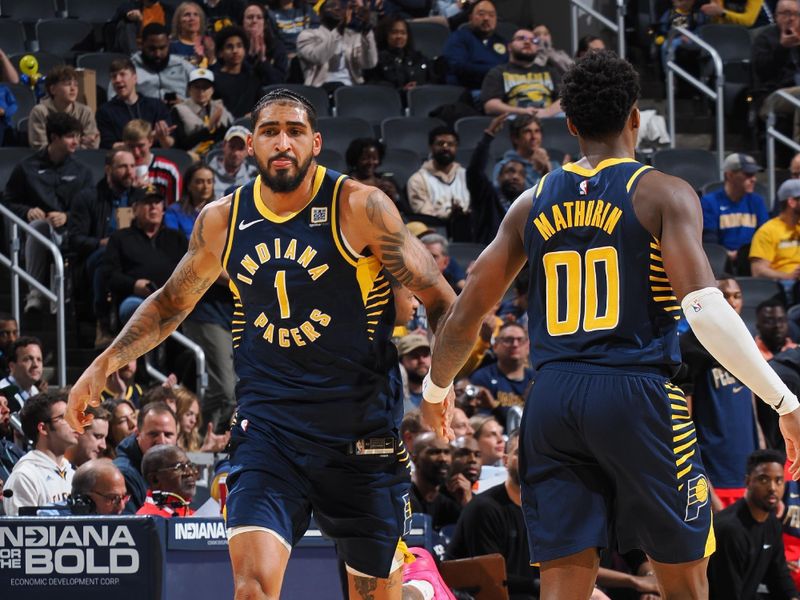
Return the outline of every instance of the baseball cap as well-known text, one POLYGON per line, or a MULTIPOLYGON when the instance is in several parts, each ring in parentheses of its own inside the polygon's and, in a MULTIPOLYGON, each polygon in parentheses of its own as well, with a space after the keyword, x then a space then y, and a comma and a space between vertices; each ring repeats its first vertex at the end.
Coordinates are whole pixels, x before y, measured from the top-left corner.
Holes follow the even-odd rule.
POLYGON ((407 229, 416 237, 420 237, 428 233, 435 233, 435 230, 431 229, 428 225, 419 221, 411 221, 406 224, 407 229))
POLYGON ((398 355, 403 356, 419 348, 426 348, 430 349, 430 345, 426 336, 421 334, 409 334, 399 339, 397 343, 398 355))
POLYGON ((245 127, 240 125, 234 125, 228 129, 224 137, 224 141, 228 141, 236 137, 241 139, 246 142, 247 138, 251 135, 251 131, 245 127))
POLYGON ((193 70, 192 70, 189 76, 189 82, 190 84, 196 81, 201 80, 205 80, 214 83, 214 76, 213 72, 207 69, 203 68, 198 68, 193 70))
POLYGON ((165 201, 165 196, 162 189, 152 184, 151 184, 143 189, 143 193, 136 196, 133 200, 134 203, 139 202, 145 202, 157 199, 161 201, 165 201))
POLYGON ((800 198, 800 179, 792 178, 782 183, 777 192, 777 197, 779 202, 783 202, 790 198, 800 198))
POLYGON ((734 153, 727 156, 723 164, 723 171, 742 171, 748 174, 752 174, 763 171, 763 167, 759 165, 752 156, 742 153, 734 153))

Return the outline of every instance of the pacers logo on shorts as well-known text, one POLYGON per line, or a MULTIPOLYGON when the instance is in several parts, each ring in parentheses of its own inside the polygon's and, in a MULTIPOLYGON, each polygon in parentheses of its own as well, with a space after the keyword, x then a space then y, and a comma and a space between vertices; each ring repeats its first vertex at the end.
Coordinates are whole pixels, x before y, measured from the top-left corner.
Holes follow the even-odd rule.
POLYGON ((688 522, 697 519, 700 513, 700 509, 708 504, 709 496, 709 487, 707 479, 704 475, 698 475, 687 482, 687 501, 685 521, 688 522))

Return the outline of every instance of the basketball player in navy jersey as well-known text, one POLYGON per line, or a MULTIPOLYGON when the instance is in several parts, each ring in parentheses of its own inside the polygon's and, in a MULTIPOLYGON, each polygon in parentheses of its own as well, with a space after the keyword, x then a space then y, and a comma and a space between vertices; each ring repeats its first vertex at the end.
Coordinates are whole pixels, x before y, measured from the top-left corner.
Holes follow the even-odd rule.
POLYGON ((633 160, 639 122, 637 73, 627 62, 607 52, 588 54, 565 74, 560 98, 570 132, 578 138, 584 158, 550 173, 514 203, 494 240, 476 262, 465 287, 440 329, 423 395, 426 402, 435 402, 446 396, 452 380, 471 350, 483 316, 501 297, 527 260, 530 272, 528 314, 536 379, 526 403, 520 435, 522 495, 532 561, 541 563, 541 599, 589 599, 598 567, 598 549, 608 545, 608 527, 613 527, 620 551, 642 548, 651 559, 664 599, 708 598, 706 565, 715 547, 706 475, 697 450, 696 435, 683 394, 668 379, 680 361, 676 325, 682 307, 697 338, 729 372, 777 410, 792 463, 791 472, 798 477, 799 402, 761 357, 747 329, 719 291, 701 245, 701 209, 694 190, 684 182, 633 160))
MULTIPOLYGON (((278 599, 291 547, 304 535, 313 508, 316 524, 333 539, 347 566, 350 599, 400 600, 403 562, 408 553, 400 539, 410 519, 408 453, 398 438, 402 407, 396 351, 390 341, 395 318, 389 274, 421 298, 434 329, 455 298, 426 248, 407 231, 392 201, 378 190, 316 164, 322 142, 313 108, 306 99, 284 89, 266 94, 253 110, 253 133, 247 148, 260 167, 257 179, 205 207, 197 218, 188 252, 166 284, 143 303, 111 346, 94 361, 71 390, 68 421, 79 431, 89 422, 84 408, 97 403, 107 375, 158 345, 177 327, 213 282, 227 275, 235 305, 232 323, 238 406, 231 433, 231 470, 228 476, 227 523, 236 599, 278 599)), ((422 413, 442 437, 454 438, 441 405, 429 404, 422 413)))

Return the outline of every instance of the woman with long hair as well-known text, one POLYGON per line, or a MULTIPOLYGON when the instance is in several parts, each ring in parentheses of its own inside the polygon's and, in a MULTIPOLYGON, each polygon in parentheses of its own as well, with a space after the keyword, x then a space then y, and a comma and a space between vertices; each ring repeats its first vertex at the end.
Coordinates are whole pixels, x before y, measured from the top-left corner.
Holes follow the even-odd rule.
POLYGON ((165 212, 164 217, 165 226, 182 232, 189 240, 196 219, 202 209, 206 204, 214 199, 214 172, 207 166, 199 162, 189 167, 183 175, 183 194, 180 202, 172 204, 165 212))
POLYGON ((111 399, 103 402, 101 406, 110 412, 111 418, 109 424, 109 430, 107 438, 107 447, 105 456, 112 459, 116 457, 116 448, 118 444, 136 430, 137 423, 136 416, 136 409, 130 401, 123 399, 111 399))
POLYGON ((261 2, 251 1, 246 4, 243 14, 243 28, 247 35, 249 44, 246 60, 253 68, 271 72, 268 77, 273 80, 285 80, 288 68, 288 58, 285 47, 277 37, 273 29, 273 25, 270 21, 266 10, 261 2))
POLYGON ((206 67, 215 62, 214 43, 213 39, 205 34, 206 23, 204 10, 195 2, 188 1, 180 3, 174 12, 172 23, 170 49, 171 54, 175 54, 184 57, 194 65, 206 67))
POLYGON ((172 391, 177 399, 177 414, 178 428, 177 445, 188 452, 221 452, 227 444, 230 434, 220 435, 214 434, 212 423, 208 424, 205 437, 202 442, 199 431, 201 423, 200 405, 197 396, 183 386, 175 386, 172 391))

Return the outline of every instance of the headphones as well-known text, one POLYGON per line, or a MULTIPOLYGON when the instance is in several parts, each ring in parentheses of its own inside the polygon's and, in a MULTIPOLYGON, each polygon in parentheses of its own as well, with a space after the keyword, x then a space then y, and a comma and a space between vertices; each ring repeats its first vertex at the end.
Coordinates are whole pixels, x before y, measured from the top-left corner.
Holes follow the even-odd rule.
POLYGON ((90 515, 98 513, 95 501, 87 494, 75 494, 67 498, 66 503, 73 515, 90 515))
POLYGON ((188 508, 189 504, 183 497, 178 494, 159 490, 153 490, 152 493, 153 501, 160 506, 165 506, 173 509, 180 508, 188 508))

